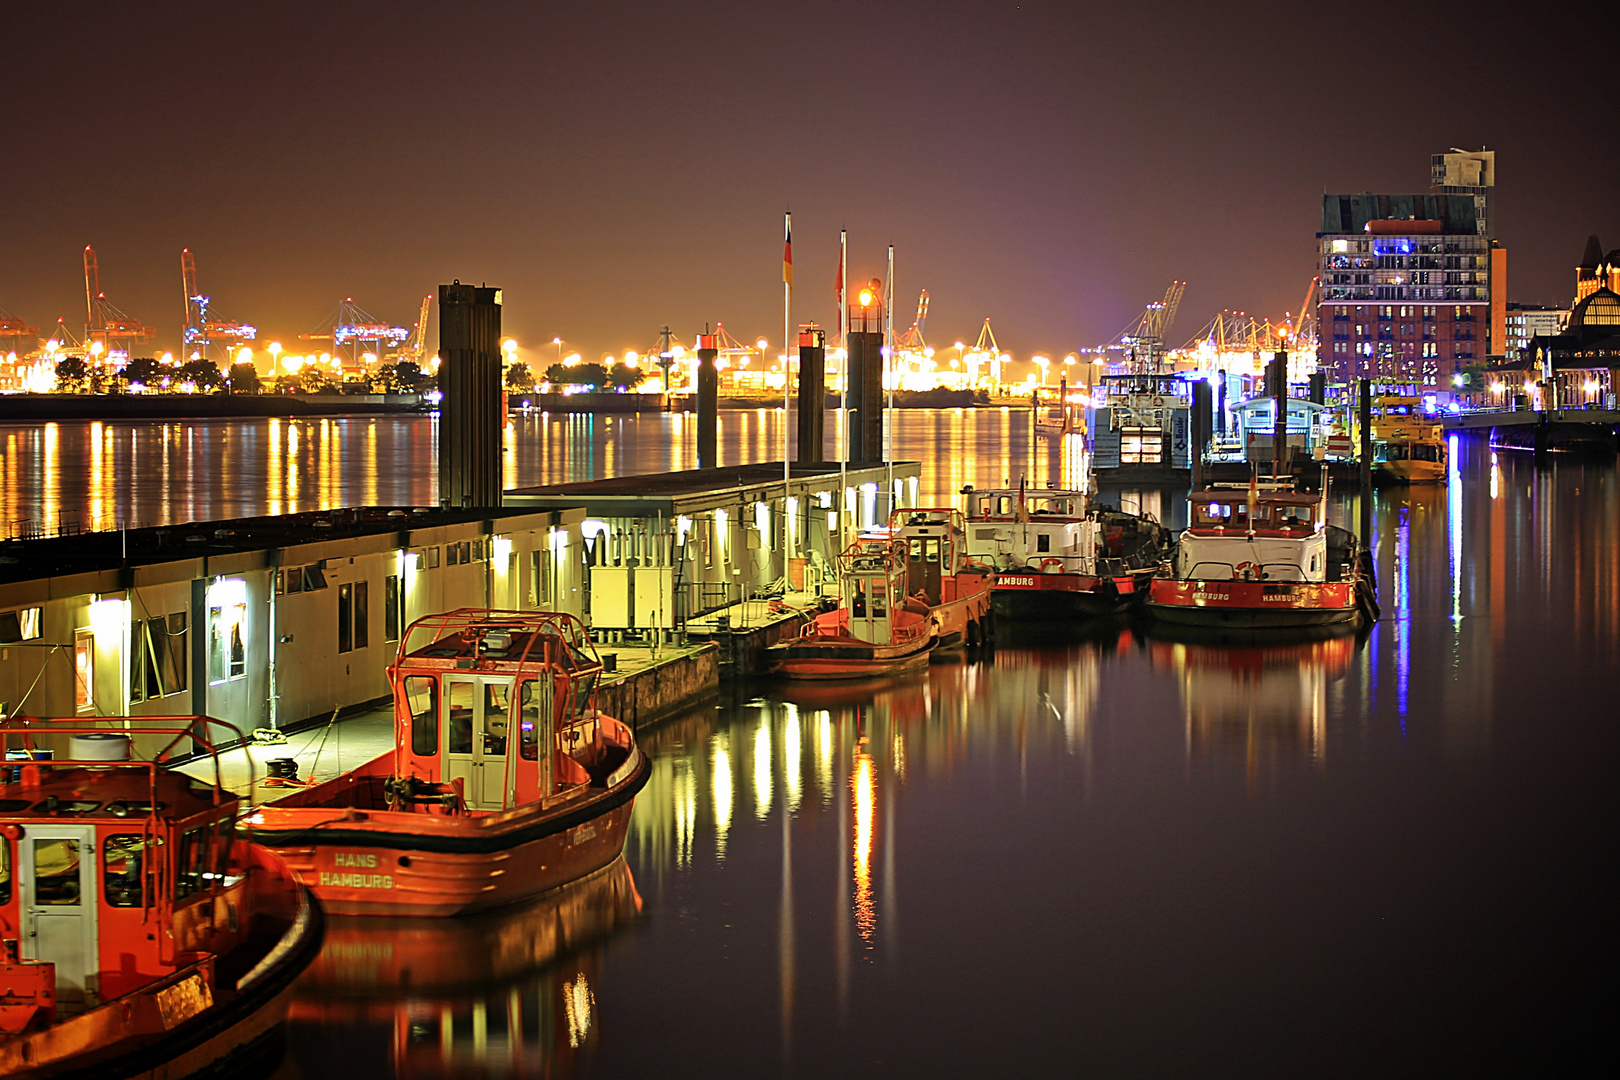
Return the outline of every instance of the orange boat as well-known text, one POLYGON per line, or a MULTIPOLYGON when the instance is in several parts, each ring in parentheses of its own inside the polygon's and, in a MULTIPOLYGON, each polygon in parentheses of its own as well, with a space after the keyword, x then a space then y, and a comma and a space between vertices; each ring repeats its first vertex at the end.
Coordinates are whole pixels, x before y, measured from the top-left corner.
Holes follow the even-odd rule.
POLYGON ((279 857, 234 835, 239 801, 216 781, 205 784, 161 764, 185 737, 211 750, 206 717, 143 722, 142 734, 174 737, 154 761, 131 761, 131 739, 108 728, 15 718, 0 723, 8 747, 27 756, 23 763, 7 763, 0 787, 0 933, 4 990, 0 997, 0 1076, 29 1080, 36 1077, 173 1078, 220 1075, 278 1054, 293 983, 320 951, 324 923, 320 907, 279 857))
POLYGON ((595 710, 595 689, 603 668, 583 624, 569 614, 462 609, 416 621, 402 637, 396 663, 389 668, 395 703, 396 747, 360 768, 266 805, 244 822, 255 839, 281 854, 335 915, 455 915, 502 905, 559 887, 606 866, 621 853, 635 796, 651 771, 627 726, 595 710))
POLYGON ((936 642, 936 621, 925 603, 907 599, 908 545, 904 540, 886 537, 859 537, 838 558, 844 603, 834 611, 822 613, 809 622, 799 638, 766 649, 767 664, 772 673, 798 679, 852 679, 884 675, 925 665, 936 642))
POLYGON ((994 569, 965 557, 965 517, 961 511, 947 508, 896 510, 890 516, 889 533, 907 545, 907 596, 926 604, 935 623, 938 646, 981 645, 993 634, 992 592, 996 579, 994 569))

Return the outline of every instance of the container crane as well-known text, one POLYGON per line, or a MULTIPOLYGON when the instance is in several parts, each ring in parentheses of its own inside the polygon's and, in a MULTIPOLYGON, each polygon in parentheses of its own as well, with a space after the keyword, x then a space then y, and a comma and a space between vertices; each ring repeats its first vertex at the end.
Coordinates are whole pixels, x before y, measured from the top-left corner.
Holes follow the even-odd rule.
POLYGON ((26 356, 38 349, 39 327, 30 325, 4 308, 0 306, 0 355, 15 353, 21 356, 26 356))
POLYGON ((413 330, 387 324, 359 307, 351 297, 346 297, 321 324, 325 332, 316 331, 300 335, 301 340, 332 341, 334 355, 340 357, 344 370, 358 374, 365 366, 365 356, 379 357, 387 345, 398 347, 412 335, 413 330))
POLYGON ((127 354, 132 345, 154 339, 156 332, 155 328, 147 326, 109 302, 100 287, 98 261, 92 246, 86 245, 83 256, 87 306, 86 344, 93 355, 105 352, 121 351, 127 354))
POLYGON ((201 293, 198 287, 195 260, 188 248, 183 248, 181 253, 184 311, 183 347, 189 353, 195 348, 198 358, 209 360, 209 345, 216 340, 228 341, 227 354, 234 355, 236 346, 243 342, 256 339, 257 328, 248 324, 222 319, 209 319, 208 312, 211 298, 201 293))
POLYGON ((411 331, 410 336, 396 354, 396 362, 412 362, 425 370, 427 357, 426 338, 432 295, 424 296, 421 303, 419 317, 411 331))
POLYGON ((929 308, 929 293, 925 288, 921 292, 914 321, 910 328, 897 339, 896 346, 899 351, 920 351, 927 347, 924 337, 924 328, 929 308))
POLYGON ((1142 373, 1158 373, 1165 351, 1165 337, 1174 322, 1186 285, 1185 281, 1175 280, 1168 287, 1162 300, 1149 302, 1142 313, 1116 337, 1115 344, 1131 354, 1133 370, 1142 373))

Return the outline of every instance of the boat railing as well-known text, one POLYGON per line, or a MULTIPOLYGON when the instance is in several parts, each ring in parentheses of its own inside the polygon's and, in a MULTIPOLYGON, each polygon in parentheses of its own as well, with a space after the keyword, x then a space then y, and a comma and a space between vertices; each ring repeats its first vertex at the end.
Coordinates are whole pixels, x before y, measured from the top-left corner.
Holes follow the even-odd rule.
POLYGON ((575 664, 562 666, 574 677, 600 669, 601 661, 587 629, 577 616, 564 612, 460 608, 450 611, 422 617, 411 624, 401 636, 393 668, 408 666, 413 656, 445 639, 455 638, 472 645, 479 656, 520 665, 545 664, 550 658, 545 655, 545 643, 556 642, 575 664), (493 635, 506 635, 509 639, 517 634, 524 635, 521 651, 514 655, 495 655, 505 649, 490 651, 488 643, 493 635), (538 646, 541 655, 534 655, 538 646))

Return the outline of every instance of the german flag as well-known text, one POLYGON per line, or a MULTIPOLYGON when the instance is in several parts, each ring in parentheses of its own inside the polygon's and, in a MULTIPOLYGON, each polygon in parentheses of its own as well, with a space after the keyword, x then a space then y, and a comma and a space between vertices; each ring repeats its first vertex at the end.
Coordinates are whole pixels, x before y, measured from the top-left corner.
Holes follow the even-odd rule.
POLYGON ((790 287, 793 285, 793 265, 791 241, 791 215, 787 214, 785 218, 785 243, 783 259, 783 282, 790 287))

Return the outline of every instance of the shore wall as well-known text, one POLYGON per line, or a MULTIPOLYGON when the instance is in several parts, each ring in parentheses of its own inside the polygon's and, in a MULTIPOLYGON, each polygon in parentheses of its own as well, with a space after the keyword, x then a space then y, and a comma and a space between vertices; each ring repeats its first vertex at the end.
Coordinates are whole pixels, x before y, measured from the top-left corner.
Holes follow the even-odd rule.
POLYGON ((71 420, 142 420, 403 413, 424 412, 421 396, 414 394, 334 394, 330 395, 178 394, 106 395, 74 394, 0 394, 0 423, 31 423, 71 420))
POLYGON ((762 626, 737 627, 727 630, 689 630, 690 639, 711 642, 717 649, 719 677, 728 681, 765 674, 764 653, 770 646, 799 637, 808 619, 804 614, 779 618, 762 626))
POLYGON ((597 693, 598 709, 635 729, 667 717, 717 694, 719 686, 719 651, 713 644, 691 653, 682 654, 603 683, 597 693))

